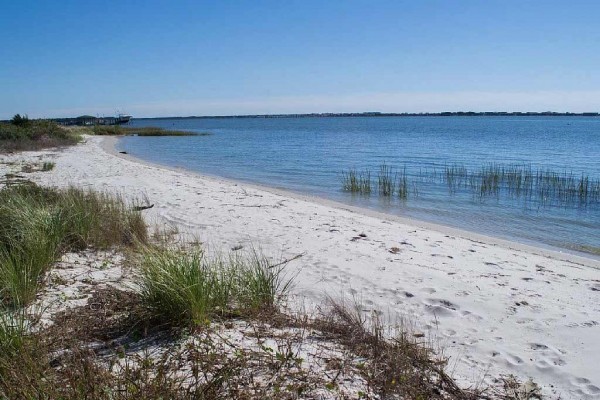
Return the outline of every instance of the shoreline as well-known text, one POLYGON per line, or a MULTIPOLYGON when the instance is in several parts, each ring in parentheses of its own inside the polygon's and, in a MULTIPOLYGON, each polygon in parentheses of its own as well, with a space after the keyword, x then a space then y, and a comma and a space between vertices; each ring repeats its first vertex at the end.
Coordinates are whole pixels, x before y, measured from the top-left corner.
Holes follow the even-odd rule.
POLYGON ((274 194, 338 209, 365 216, 400 223, 411 227, 436 231, 443 234, 457 236, 467 240, 483 242, 490 245, 505 247, 512 250, 525 251, 530 253, 563 261, 567 261, 581 265, 588 265, 591 260, 593 268, 600 269, 600 255, 565 248, 561 248, 548 245, 523 243, 516 240, 505 239, 459 228, 411 218, 404 217, 350 205, 325 198, 259 184, 197 172, 181 167, 173 167, 141 159, 130 154, 120 154, 116 147, 120 136, 104 136, 100 146, 104 151, 113 156, 126 160, 144 165, 160 168, 175 172, 183 172, 199 178, 217 182, 241 185, 274 194))
POLYGON ((596 356, 600 351, 600 279, 597 260, 496 239, 459 230, 348 206, 322 199, 199 174, 178 168, 169 168, 141 161, 129 155, 119 154, 113 146, 119 138, 87 136, 83 144, 67 148, 0 156, 0 174, 19 171, 23 165, 52 161, 56 167, 50 171, 30 173, 27 178, 41 185, 62 187, 75 186, 146 200, 154 207, 142 211, 147 223, 177 228, 182 236, 203 243, 207 251, 257 251, 276 262, 300 256, 285 268, 295 279, 293 305, 317 306, 327 297, 358 301, 365 315, 377 314, 390 324, 406 322, 418 334, 441 350, 450 360, 447 370, 464 387, 493 383, 492 378, 512 374, 524 381, 530 378, 551 398, 600 400, 600 372, 595 368, 596 356))

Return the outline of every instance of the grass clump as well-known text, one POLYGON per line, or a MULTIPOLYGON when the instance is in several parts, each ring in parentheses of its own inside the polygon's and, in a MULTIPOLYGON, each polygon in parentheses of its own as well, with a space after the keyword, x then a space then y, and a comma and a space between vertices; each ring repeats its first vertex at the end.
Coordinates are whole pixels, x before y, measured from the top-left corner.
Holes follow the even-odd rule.
POLYGON ((23 165, 22 169, 21 167, 21 172, 27 173, 40 172, 45 172, 53 170, 55 166, 55 162, 44 162, 40 165, 35 165, 29 164, 23 165))
POLYGON ((56 164, 53 162, 43 162, 42 166, 41 167, 41 171, 45 172, 53 170, 56 164))
POLYGON ((371 193, 371 175, 370 170, 366 169, 359 172, 355 169, 351 169, 342 173, 342 189, 347 192, 356 193, 360 194, 367 195, 371 193))
POLYGON ((81 138, 78 134, 65 128, 50 120, 34 120, 22 119, 15 123, 13 117, 13 123, 0 123, 0 151, 18 151, 37 150, 45 148, 73 145, 79 142, 81 138))
POLYGON ((288 292, 291 281, 285 279, 282 265, 271 266, 266 259, 255 252, 245 257, 234 254, 227 257, 209 257, 201 250, 184 251, 176 249, 150 249, 143 254, 141 290, 143 300, 158 318, 174 324, 183 324, 202 325, 207 323, 214 317, 255 314, 265 311, 271 311, 275 309, 280 298, 288 292))
POLYGON ((72 188, 62 189, 43 188, 32 184, 9 186, 0 191, 0 303, 11 306, 22 306, 32 300, 37 290, 40 279, 54 261, 65 251, 82 249, 88 246, 99 248, 105 248, 115 245, 131 245, 139 241, 145 242, 147 238, 146 226, 141 215, 133 210, 118 196, 72 188))

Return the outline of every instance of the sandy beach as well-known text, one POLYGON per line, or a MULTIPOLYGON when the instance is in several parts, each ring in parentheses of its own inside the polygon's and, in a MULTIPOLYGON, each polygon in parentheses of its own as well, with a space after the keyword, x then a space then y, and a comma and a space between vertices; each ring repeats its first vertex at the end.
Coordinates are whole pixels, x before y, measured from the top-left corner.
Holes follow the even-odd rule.
POLYGON ((594 364, 600 353, 600 264, 597 259, 519 244, 454 229, 355 208, 325 200, 149 164, 118 153, 114 148, 116 138, 86 137, 86 143, 62 150, 0 155, 0 175, 12 172, 19 163, 51 160, 57 164, 52 171, 27 174, 29 178, 43 185, 88 187, 147 199, 154 207, 144 212, 149 223, 174 224, 180 232, 194 236, 212 249, 227 251, 234 248, 254 246, 270 257, 285 259, 302 255, 289 265, 290 273, 297 274, 294 294, 310 304, 320 304, 325 296, 359 298, 367 311, 382 312, 389 320, 406 319, 427 339, 439 344, 450 359, 450 372, 464 385, 480 385, 491 377, 513 374, 522 379, 530 378, 541 386, 545 394, 564 399, 600 399, 600 373, 594 364))

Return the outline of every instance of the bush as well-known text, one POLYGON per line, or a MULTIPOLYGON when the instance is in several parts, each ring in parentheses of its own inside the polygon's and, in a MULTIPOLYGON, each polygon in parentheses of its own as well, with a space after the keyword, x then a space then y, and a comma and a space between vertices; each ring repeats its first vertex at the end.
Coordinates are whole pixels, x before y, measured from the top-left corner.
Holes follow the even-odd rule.
POLYGON ((16 126, 25 126, 29 125, 29 119, 27 115, 21 116, 20 114, 16 114, 11 120, 11 123, 16 126))

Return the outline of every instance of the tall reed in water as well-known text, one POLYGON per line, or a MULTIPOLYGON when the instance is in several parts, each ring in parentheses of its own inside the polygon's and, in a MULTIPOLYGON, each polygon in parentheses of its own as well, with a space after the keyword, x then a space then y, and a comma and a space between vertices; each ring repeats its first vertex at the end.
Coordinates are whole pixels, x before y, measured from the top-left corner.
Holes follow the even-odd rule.
POLYGON ((387 197, 391 197, 394 193, 396 188, 397 182, 397 174, 393 173, 393 168, 384 163, 380 166, 378 178, 378 188, 380 195, 387 197))
POLYGON ((408 186, 408 180, 406 171, 406 167, 404 167, 400 172, 398 175, 398 188, 397 192, 400 199, 405 200, 408 198, 409 191, 408 186))
POLYGON ((353 193, 365 194, 366 195, 371 193, 371 175, 369 170, 367 169, 359 172, 355 169, 351 169, 342 173, 342 190, 353 193))
MULTIPOLYGON (((504 196, 513 199, 521 199, 529 203, 534 203, 544 206, 575 206, 580 207, 600 204, 600 179, 584 174, 578 176, 572 173, 540 169, 534 170, 531 165, 521 165, 517 164, 505 165, 490 163, 470 172, 464 165, 455 164, 446 166, 440 171, 434 167, 430 170, 420 169, 411 181, 405 168, 396 173, 392 166, 386 164, 380 165, 377 183, 379 196, 388 197, 397 196, 402 199, 407 199, 409 195, 417 196, 422 184, 446 184, 450 194, 469 191, 480 198, 504 196)), ((370 173, 366 170, 360 173, 354 169, 343 174, 343 190, 351 192, 365 194, 371 193, 371 184, 370 173)))

